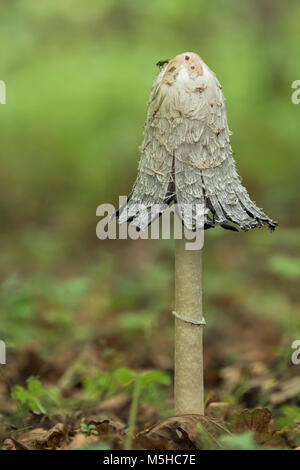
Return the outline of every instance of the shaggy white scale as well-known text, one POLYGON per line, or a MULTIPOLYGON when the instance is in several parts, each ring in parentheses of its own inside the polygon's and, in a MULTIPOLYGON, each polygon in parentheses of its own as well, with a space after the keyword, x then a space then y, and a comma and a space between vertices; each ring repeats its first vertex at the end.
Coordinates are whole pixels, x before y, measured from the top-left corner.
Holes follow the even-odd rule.
POLYGON ((132 191, 125 206, 119 212, 119 224, 132 219, 137 228, 144 229, 162 212, 166 209, 166 205, 173 201, 177 202, 181 219, 187 229, 209 228, 218 225, 231 230, 237 230, 233 223, 245 231, 267 224, 273 231, 278 223, 270 219, 250 198, 237 173, 232 153, 224 99, 222 88, 215 75, 197 54, 189 52, 178 55, 163 65, 155 80, 150 94, 143 141, 140 148, 141 156, 138 175, 132 191), (192 208, 192 217, 185 217, 183 207, 188 205, 192 208), (204 217, 197 217, 198 207, 204 208, 204 217))

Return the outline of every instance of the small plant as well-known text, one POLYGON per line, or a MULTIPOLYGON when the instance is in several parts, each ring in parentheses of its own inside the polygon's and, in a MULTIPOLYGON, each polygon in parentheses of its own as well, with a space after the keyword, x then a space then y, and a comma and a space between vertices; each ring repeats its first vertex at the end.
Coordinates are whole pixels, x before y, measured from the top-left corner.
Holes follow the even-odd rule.
POLYGON ((139 401, 141 397, 143 390, 147 388, 151 384, 168 385, 170 384, 170 380, 169 376, 164 373, 160 371, 150 371, 143 373, 136 373, 126 368, 120 368, 115 372, 116 377, 120 383, 124 386, 128 386, 132 384, 132 399, 129 416, 128 425, 128 430, 125 441, 125 450, 131 450, 132 446, 132 441, 138 408, 139 401))
POLYGON ((254 436, 252 431, 251 431, 240 434, 235 434, 223 436, 221 439, 221 443, 225 446, 225 449, 230 450, 260 450, 260 448, 255 441, 254 436))
POLYGON ((117 384, 115 378, 113 374, 109 372, 102 372, 91 376, 92 377, 84 377, 82 380, 83 387, 85 392, 89 395, 93 397, 97 397, 97 399, 104 399, 116 393, 117 389, 117 384))
POLYGON ((21 406, 21 408, 43 413, 46 414, 46 410, 42 404, 41 399, 45 394, 45 390, 42 384, 39 379, 34 377, 30 377, 27 381, 27 388, 22 387, 24 386, 18 385, 14 386, 11 393, 11 397, 21 406))
POLYGON ((84 391, 91 395, 103 399, 116 393, 121 389, 125 389, 132 398, 129 416, 128 426, 128 430, 125 443, 125 449, 130 451, 132 444, 132 438, 134 430, 138 408, 138 404, 142 400, 148 403, 155 401, 155 402, 162 401, 162 397, 159 389, 159 385, 170 385, 170 377, 162 371, 152 370, 142 373, 137 373, 125 367, 117 368, 113 373, 103 372, 82 380, 84 391))
POLYGON ((80 426, 81 432, 85 434, 87 436, 85 437, 92 435, 98 435, 98 431, 96 430, 96 426, 93 424, 80 423, 80 426))
POLYGON ((49 389, 44 386, 40 380, 36 377, 29 377, 26 382, 28 383, 26 388, 20 385, 17 385, 13 387, 11 392, 11 396, 16 402, 19 410, 22 415, 26 414, 30 410, 34 412, 39 412, 43 414, 47 414, 54 405, 57 408, 60 404, 57 389, 49 389))
POLYGON ((299 407, 295 406, 287 405, 280 407, 280 410, 279 415, 275 421, 276 421, 276 425, 281 428, 289 427, 293 427, 295 424, 299 422, 299 407))
MULTIPOLYGON (((133 379, 137 374, 126 368, 121 367, 112 372, 106 372, 106 371, 95 374, 89 377, 85 377, 81 379, 82 381, 84 392, 89 396, 97 398, 97 400, 101 399, 105 399, 117 393, 125 387, 128 392, 131 395, 135 380, 133 379)), ((166 385, 170 384, 170 379, 168 375, 163 372, 154 370, 152 371, 148 371, 145 375, 148 379, 147 387, 143 388, 142 398, 146 404, 159 406, 163 398, 162 393, 158 385, 166 385)))

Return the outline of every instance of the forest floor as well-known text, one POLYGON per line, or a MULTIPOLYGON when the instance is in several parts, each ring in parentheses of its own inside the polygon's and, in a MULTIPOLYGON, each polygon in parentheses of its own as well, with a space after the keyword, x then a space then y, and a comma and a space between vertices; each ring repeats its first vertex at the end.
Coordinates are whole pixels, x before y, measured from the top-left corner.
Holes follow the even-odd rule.
MULTIPOLYGON (((284 246, 284 235, 261 232, 258 243, 254 235, 213 234, 206 243, 204 255, 204 310, 207 323, 204 339, 206 405, 204 418, 196 415, 173 417, 173 318, 171 314, 173 298, 173 244, 165 241, 103 244, 101 253, 97 247, 58 262, 60 255, 55 252, 55 242, 47 241, 51 259, 56 256, 55 267, 47 265, 49 259, 35 261, 33 251, 16 274, 6 272, 4 263, 0 303, 2 322, 0 334, 7 346, 7 364, 0 366, 0 449, 160 449, 221 449, 300 448, 300 385, 299 366, 292 362, 292 342, 300 339, 299 264, 296 258, 299 252, 299 232, 289 230, 289 252, 284 246)), ((12 258, 6 260, 9 267, 15 263, 12 258)))

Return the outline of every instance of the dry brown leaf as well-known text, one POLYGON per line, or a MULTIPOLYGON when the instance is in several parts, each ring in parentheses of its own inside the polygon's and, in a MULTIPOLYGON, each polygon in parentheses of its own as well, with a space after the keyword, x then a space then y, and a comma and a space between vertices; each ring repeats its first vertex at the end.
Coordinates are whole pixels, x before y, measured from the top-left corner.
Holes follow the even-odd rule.
POLYGON ((230 414, 232 410, 232 404, 225 402, 212 402, 206 407, 205 414, 212 418, 223 421, 227 419, 230 414))
POLYGON ((1 447, 1 450, 17 450, 15 443, 11 438, 6 438, 8 439, 5 439, 1 447))
POLYGON ((217 421, 201 415, 183 415, 170 418, 165 420, 146 431, 138 434, 134 441, 134 445, 140 448, 155 450, 193 450, 204 447, 204 441, 211 447, 220 447, 218 440, 219 436, 227 431, 225 426, 217 421))
MULTIPOLYGON (((97 412, 105 412, 105 414, 118 417, 118 419, 125 423, 128 421, 131 402, 131 397, 124 394, 118 394, 102 402, 99 406, 97 412)), ((160 414, 158 412, 154 407, 140 403, 139 403, 137 416, 136 425, 139 430, 147 428, 158 422, 160 418, 160 414)))
POLYGON ((26 420, 26 425, 32 428, 42 428, 48 430, 54 426, 58 423, 62 421, 62 416, 57 415, 53 415, 49 416, 39 412, 34 411, 30 411, 28 416, 26 420))
POLYGON ((205 403, 205 409, 207 409, 207 408, 210 404, 211 403, 219 402, 220 400, 218 394, 213 390, 211 390, 208 394, 205 403))
POLYGON ((87 421, 88 425, 92 424, 92 425, 96 426, 96 432, 97 430, 99 436, 104 437, 110 436, 114 434, 122 432, 123 429, 124 431, 124 424, 118 421, 111 420, 107 419, 101 420, 103 419, 92 419, 87 421))
POLYGON ((96 444, 107 442, 114 448, 122 448, 125 435, 123 431, 125 427, 124 424, 118 421, 108 419, 104 419, 100 418, 96 418, 88 419, 84 421, 87 425, 91 425, 95 426, 94 430, 97 434, 92 434, 88 435, 82 432, 81 428, 77 428, 75 431, 75 435, 71 442, 64 448, 68 450, 75 449, 92 446, 96 444))
POLYGON ((34 444, 37 449, 43 449, 47 448, 54 449, 61 446, 63 442, 67 441, 68 437, 68 431, 63 423, 58 423, 48 431, 41 437, 37 439, 36 440, 34 444))
POLYGON ((25 445, 32 450, 36 449, 35 445, 36 441, 37 441, 44 438, 47 434, 47 430, 46 430, 42 428, 38 427, 26 432, 24 432, 19 434, 18 438, 19 442, 20 442, 25 445))
POLYGON ((271 447, 287 447, 287 444, 283 434, 276 430, 271 430, 272 413, 266 408, 257 408, 252 411, 245 409, 241 413, 232 415, 228 420, 231 432, 239 434, 248 431, 253 431, 255 439, 261 445, 271 447))
POLYGON ((92 446, 98 443, 99 443, 99 437, 95 435, 86 436, 86 435, 81 432, 77 433, 79 434, 76 434, 72 441, 65 447, 62 448, 65 450, 72 450, 81 449, 87 447, 92 446))
POLYGON ((281 383, 277 385, 278 390, 271 394, 271 395, 269 400, 272 405, 276 406, 286 402, 289 400, 294 398, 300 395, 300 378, 298 377, 293 377, 293 378, 287 381, 281 383))

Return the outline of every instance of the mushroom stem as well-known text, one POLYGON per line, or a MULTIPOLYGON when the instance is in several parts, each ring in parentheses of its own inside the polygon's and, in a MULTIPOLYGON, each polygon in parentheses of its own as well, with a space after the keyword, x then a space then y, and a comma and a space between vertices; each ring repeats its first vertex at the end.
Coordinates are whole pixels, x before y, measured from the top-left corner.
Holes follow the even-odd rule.
POLYGON ((188 414, 204 414, 203 366, 203 325, 194 324, 203 320, 202 309, 202 285, 201 262, 201 250, 185 250, 186 239, 183 235, 182 239, 175 240, 175 304, 176 308, 175 317, 175 415, 188 414), (186 319, 191 321, 184 321, 180 318, 186 319))

